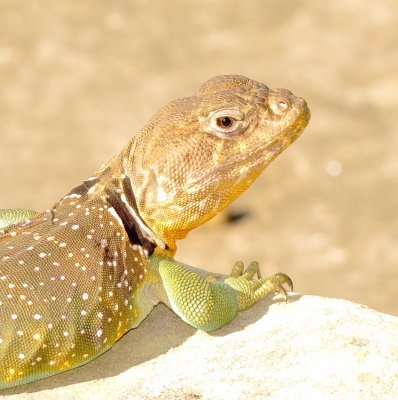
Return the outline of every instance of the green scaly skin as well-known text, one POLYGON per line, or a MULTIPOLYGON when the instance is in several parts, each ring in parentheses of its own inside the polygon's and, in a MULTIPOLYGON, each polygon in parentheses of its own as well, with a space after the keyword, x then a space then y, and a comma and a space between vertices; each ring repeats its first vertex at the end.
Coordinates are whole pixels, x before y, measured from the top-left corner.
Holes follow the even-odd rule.
POLYGON ((24 219, 28 219, 32 217, 37 213, 33 211, 19 208, 15 209, 4 209, 0 210, 0 229, 4 228, 8 226, 16 223, 24 219))
POLYGON ((285 293, 283 284, 292 288, 291 279, 282 273, 261 279, 258 263, 252 262, 244 272, 243 262, 237 262, 230 276, 224 282, 205 279, 174 259, 177 240, 184 238, 188 232, 212 218, 244 191, 274 158, 298 137, 309 121, 310 113, 304 100, 283 89, 272 90, 262 84, 240 76, 231 75, 217 77, 205 82, 194 96, 169 103, 138 133, 133 137, 124 149, 93 176, 71 191, 47 211, 37 214, 27 210, 0 210, 0 390, 47 377, 87 363, 107 350, 130 329, 137 327, 158 302, 163 302, 186 322, 199 330, 210 331, 230 323, 239 311, 247 308, 274 291, 285 293))

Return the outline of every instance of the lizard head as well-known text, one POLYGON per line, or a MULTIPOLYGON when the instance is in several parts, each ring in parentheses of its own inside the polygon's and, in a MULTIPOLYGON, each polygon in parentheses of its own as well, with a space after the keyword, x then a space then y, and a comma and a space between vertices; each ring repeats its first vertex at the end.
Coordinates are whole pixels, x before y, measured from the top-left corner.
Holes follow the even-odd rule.
POLYGON ((131 180, 140 216, 153 232, 171 248, 175 250, 175 241, 184 237, 191 230, 212 218, 243 192, 267 166, 271 161, 297 138, 306 126, 310 118, 310 113, 305 101, 285 89, 271 90, 265 85, 242 76, 228 75, 213 78, 204 83, 195 95, 171 102, 159 111, 140 133, 133 138, 128 149, 128 156, 124 158, 124 169, 131 180))

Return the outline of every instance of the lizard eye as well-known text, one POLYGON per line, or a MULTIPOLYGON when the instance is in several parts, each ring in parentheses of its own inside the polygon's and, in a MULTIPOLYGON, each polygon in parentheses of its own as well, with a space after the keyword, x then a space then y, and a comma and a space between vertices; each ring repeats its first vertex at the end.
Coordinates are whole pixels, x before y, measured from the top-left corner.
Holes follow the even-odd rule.
POLYGON ((221 110, 216 112, 211 115, 209 127, 211 131, 221 138, 228 138, 232 136, 241 132, 244 124, 244 115, 241 111, 230 109, 232 110, 221 110))
POLYGON ((233 125, 234 121, 234 119, 230 117, 227 116, 223 117, 217 118, 216 122, 219 127, 228 128, 229 128, 233 125))

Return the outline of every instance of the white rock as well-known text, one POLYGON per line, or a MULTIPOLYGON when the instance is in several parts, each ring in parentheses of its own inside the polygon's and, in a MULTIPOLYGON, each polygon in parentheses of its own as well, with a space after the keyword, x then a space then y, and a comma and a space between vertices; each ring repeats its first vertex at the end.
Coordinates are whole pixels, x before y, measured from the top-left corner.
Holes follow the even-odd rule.
POLYGON ((398 399, 398 318, 377 312, 360 305, 343 300, 308 296, 293 295, 287 305, 279 297, 262 301, 254 307, 240 314, 229 326, 209 334, 196 331, 184 323, 164 306, 159 306, 140 327, 130 332, 107 353, 85 366, 50 378, 17 388, 2 391, 0 398, 10 400, 93 399, 213 399, 268 399, 272 400, 297 399, 398 399))

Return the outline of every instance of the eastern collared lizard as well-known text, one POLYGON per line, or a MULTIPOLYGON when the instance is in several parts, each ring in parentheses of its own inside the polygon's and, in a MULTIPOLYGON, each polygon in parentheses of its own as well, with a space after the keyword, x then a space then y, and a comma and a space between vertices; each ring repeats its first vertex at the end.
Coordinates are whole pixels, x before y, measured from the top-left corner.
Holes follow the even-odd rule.
POLYGON ((230 277, 223 282, 206 280, 173 259, 176 249, 176 241, 185 237, 189 231, 209 220, 223 209, 248 187, 270 162, 298 137, 309 121, 310 113, 305 101, 284 89, 271 90, 265 85, 238 75, 227 75, 213 78, 204 83, 195 95, 174 101, 162 108, 128 143, 124 149, 79 186, 73 189, 50 209, 37 215, 23 210, 3 210, 0 215, 0 291, 0 388, 6 388, 37 380, 85 364, 108 349, 129 330, 138 326, 158 302, 163 302, 193 327, 207 331, 213 330, 231 322, 239 311, 249 307, 272 292, 282 290, 284 283, 291 287, 291 280, 284 273, 261 279, 257 263, 252 263, 245 271, 241 262, 236 263, 230 277))

